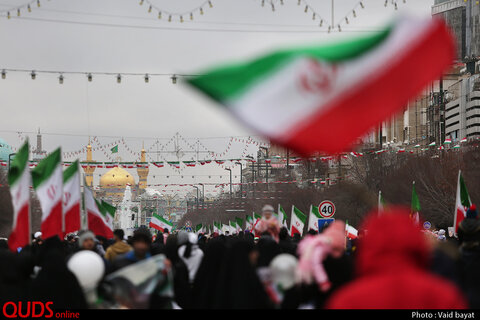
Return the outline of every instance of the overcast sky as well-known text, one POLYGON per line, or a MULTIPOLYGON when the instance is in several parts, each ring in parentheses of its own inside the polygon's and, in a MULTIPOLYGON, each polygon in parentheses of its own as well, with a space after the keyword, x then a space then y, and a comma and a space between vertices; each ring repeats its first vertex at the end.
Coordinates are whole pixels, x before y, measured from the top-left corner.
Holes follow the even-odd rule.
MULTIPOLYGON (((150 0, 139 6, 139 0, 40 0, 41 6, 31 4, 32 12, 22 9, 20 18, 16 16, 16 7, 30 3, 30 0, 0 0, 0 68, 73 72, 140 73, 167 74, 150 78, 148 85, 141 76, 123 76, 119 85, 114 75, 94 75, 93 82, 88 82, 84 74, 65 74, 64 84, 60 85, 58 79, 59 73, 48 74, 38 73, 36 80, 31 80, 29 73, 8 72, 6 80, 0 79, 0 136, 16 149, 21 143, 20 136, 29 136, 31 143, 35 144, 35 132, 39 127, 43 133, 44 149, 49 152, 60 146, 64 152, 76 151, 84 147, 89 136, 97 136, 100 144, 107 144, 124 137, 130 148, 140 150, 142 143, 152 152, 157 138, 163 145, 178 132, 193 145, 198 137, 205 147, 219 153, 226 149, 231 136, 247 137, 256 135, 240 125, 220 108, 196 92, 178 83, 173 85, 169 74, 195 74, 219 63, 247 59, 278 48, 316 43, 320 44, 377 31, 397 14, 429 15, 434 0, 399 0, 397 11, 390 0, 385 8, 385 0, 364 0, 365 9, 361 9, 358 0, 335 0, 334 14, 335 32, 326 33, 331 21, 331 0, 298 0, 267 1, 263 8, 260 0, 212 0, 213 9, 203 0, 150 0), (185 13, 183 24, 174 13, 170 23, 165 12, 185 13), (162 19, 158 19, 158 8, 163 11, 162 19), (148 14, 149 2, 155 8, 148 14), (11 19, 6 18, 6 10, 10 10, 11 19), (337 23, 341 23, 342 33, 337 30, 337 23), (201 5, 205 14, 198 13, 201 5), (195 19, 190 21, 190 11, 195 19), (314 20, 312 8, 317 14, 314 20), (275 5, 275 12, 271 6, 272 1, 275 5), (321 17, 324 25, 319 27, 321 17), (357 17, 353 18, 353 8, 357 17)), ((187 168, 178 173, 166 168, 160 169, 151 167, 149 183, 173 183, 228 182, 228 172, 211 164, 210 168, 187 168), (183 179, 173 175, 185 174, 183 179), (209 174, 217 177, 200 177, 209 174)), ((234 158, 247 154, 256 155, 257 146, 234 142, 224 158, 234 158)), ((138 160, 121 145, 119 154, 123 161, 138 160)), ((102 151, 94 152, 95 161, 109 161, 102 151)), ((162 153, 160 160, 177 160, 173 154, 162 153)), ((192 154, 186 154, 182 160, 190 160, 192 154)), ((98 183, 98 174, 106 171, 98 170, 94 181, 98 183)), ((174 148, 172 143, 163 150, 174 148)), ((64 161, 75 160, 72 156, 64 161)), ((233 173, 239 175, 239 168, 233 173)))

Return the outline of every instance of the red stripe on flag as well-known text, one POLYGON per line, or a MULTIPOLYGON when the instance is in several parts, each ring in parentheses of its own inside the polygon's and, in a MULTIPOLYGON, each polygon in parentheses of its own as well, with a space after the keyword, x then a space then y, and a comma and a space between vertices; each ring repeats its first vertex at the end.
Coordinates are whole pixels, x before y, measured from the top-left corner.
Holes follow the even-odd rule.
POLYGON ((63 203, 61 199, 52 209, 50 213, 46 219, 42 221, 41 226, 42 238, 45 239, 57 235, 61 239, 63 239, 62 224, 62 216, 63 212, 62 205, 63 203))
POLYGON ((109 239, 113 238, 113 233, 105 224, 102 218, 101 218, 96 214, 89 211, 87 211, 88 221, 88 228, 96 235, 103 236, 109 239))
POLYGON ((66 234, 80 230, 81 226, 81 218, 80 203, 75 204, 70 210, 65 213, 65 234, 66 234))
POLYGON ((18 212, 17 221, 15 229, 11 232, 8 238, 8 245, 10 250, 16 252, 18 247, 23 247, 29 244, 30 240, 30 236, 29 213, 29 206, 27 202, 18 212))

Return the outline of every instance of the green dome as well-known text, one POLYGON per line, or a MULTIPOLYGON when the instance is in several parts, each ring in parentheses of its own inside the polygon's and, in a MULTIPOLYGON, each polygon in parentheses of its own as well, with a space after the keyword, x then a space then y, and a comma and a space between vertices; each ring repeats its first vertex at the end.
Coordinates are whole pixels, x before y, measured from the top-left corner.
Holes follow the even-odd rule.
POLYGON ((9 155, 9 154, 13 153, 13 151, 11 147, 2 139, 0 137, 0 161, 8 161, 9 155))

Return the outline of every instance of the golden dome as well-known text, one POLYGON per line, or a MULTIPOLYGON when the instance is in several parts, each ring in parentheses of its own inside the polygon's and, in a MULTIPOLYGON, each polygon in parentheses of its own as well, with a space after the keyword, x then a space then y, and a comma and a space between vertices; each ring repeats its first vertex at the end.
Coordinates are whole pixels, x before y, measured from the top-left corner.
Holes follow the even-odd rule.
POLYGON ((119 167, 115 167, 107 172, 101 176, 100 181, 100 188, 124 188, 128 185, 135 186, 135 180, 133 176, 129 172, 124 169, 119 167))

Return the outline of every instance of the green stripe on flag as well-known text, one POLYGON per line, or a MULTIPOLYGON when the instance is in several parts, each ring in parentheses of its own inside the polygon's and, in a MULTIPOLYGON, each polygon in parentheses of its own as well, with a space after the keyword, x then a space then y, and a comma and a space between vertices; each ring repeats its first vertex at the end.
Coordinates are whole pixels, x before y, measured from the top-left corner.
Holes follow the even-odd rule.
POLYGON ((102 200, 102 205, 105 209, 107 213, 109 213, 111 217, 114 217, 117 208, 114 206, 102 200))
POLYGON ((470 207, 471 204, 470 199, 466 186, 464 182, 463 176, 460 173, 460 198, 461 204, 465 207, 470 207))
POLYGON ((236 217, 235 219, 237 224, 241 229, 243 225, 243 219, 236 217))
POLYGON ((295 215, 305 224, 306 220, 307 220, 307 216, 297 208, 294 206, 293 205, 295 215))
POLYGON ((48 180, 54 171, 61 162, 61 150, 62 149, 58 148, 50 154, 45 158, 31 171, 32 177, 32 183, 35 190, 44 182, 48 180))
POLYGON ((381 43, 390 33, 393 27, 390 27, 385 30, 373 35, 365 36, 365 37, 326 46, 316 46, 283 50, 273 53, 249 62, 226 65, 207 72, 202 72, 203 75, 194 77, 187 79, 188 83, 202 91, 215 100, 222 101, 235 99, 254 86, 265 78, 270 76, 287 64, 298 58, 312 58, 330 62, 338 62, 354 58, 361 55, 381 43))
POLYGON ((312 205, 312 212, 317 218, 321 219, 324 217, 322 216, 321 216, 319 212, 319 208, 316 206, 312 205))
POLYGON ((14 185, 22 175, 25 169, 28 168, 29 147, 28 139, 24 144, 18 151, 12 161, 11 161, 8 173, 8 181, 10 186, 14 185))
POLYGON ((77 160, 74 162, 68 167, 66 169, 63 173, 63 181, 64 183, 71 179, 79 170, 79 160, 77 160))

